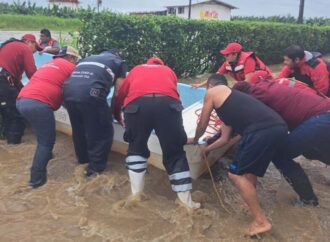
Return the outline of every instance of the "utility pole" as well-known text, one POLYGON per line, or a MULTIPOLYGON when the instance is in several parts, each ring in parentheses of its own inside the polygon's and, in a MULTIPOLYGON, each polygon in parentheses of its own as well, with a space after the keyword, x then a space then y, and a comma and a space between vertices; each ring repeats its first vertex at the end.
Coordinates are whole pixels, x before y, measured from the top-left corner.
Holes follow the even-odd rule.
POLYGON ((303 22, 304 8, 304 4, 305 0, 300 0, 299 14, 298 18, 297 23, 302 24, 303 22))
POLYGON ((102 0, 97 0, 97 9, 99 13, 99 8, 102 3, 102 0))
POLYGON ((189 0, 188 14, 188 19, 191 19, 191 10, 192 0, 189 0))

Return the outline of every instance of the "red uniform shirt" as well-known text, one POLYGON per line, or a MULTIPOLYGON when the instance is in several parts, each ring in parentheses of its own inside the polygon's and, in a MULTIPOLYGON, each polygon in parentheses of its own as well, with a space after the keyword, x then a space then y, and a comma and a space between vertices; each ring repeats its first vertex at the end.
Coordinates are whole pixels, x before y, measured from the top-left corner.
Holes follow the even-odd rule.
MULTIPOLYGON (((307 64, 304 60, 300 62, 299 67, 300 74, 308 76, 311 81, 313 84, 312 88, 313 88, 323 94, 327 95, 327 94, 329 87, 329 75, 326 64, 321 58, 317 58, 317 59, 320 63, 316 66, 314 68, 307 64)), ((291 76, 294 72, 294 70, 289 68, 288 66, 284 66, 278 76, 280 78, 286 78, 291 76)))
POLYGON ((290 88, 286 86, 278 84, 274 82, 270 81, 263 81, 254 85, 244 82, 236 83, 233 88, 249 94, 253 96, 267 105, 280 114, 288 125, 290 131, 294 129, 303 122, 308 119, 315 115, 325 112, 330 111, 330 99, 319 96, 305 91, 301 89, 290 88))
POLYGON ((168 67, 164 65, 144 64, 135 67, 131 70, 121 86, 115 99, 114 108, 114 114, 116 118, 120 112, 121 105, 125 106, 137 98, 143 96, 147 94, 159 94, 171 97, 175 99, 180 100, 179 95, 177 88, 177 78, 175 73, 168 67))
POLYGON ((273 80, 273 81, 279 84, 281 84, 288 87, 293 88, 301 89, 314 94, 317 94, 316 90, 315 90, 311 88, 305 83, 301 82, 297 80, 293 80, 288 78, 277 78, 273 80))
POLYGON ((177 78, 175 74, 169 67, 161 65, 150 65, 144 64, 134 67, 129 73, 118 93, 118 97, 122 96, 125 97, 123 104, 125 106, 129 103, 135 99, 144 95, 153 93, 157 94, 161 94, 167 96, 180 100, 179 95, 177 88, 177 78))
POLYGON ((10 43, 9 43, 4 46, 0 49, 0 66, 10 73, 13 79, 14 83, 16 87, 21 87, 22 85, 21 83, 22 75, 24 71, 29 79, 35 73, 37 69, 34 60, 32 51, 28 45, 22 42, 15 41, 10 43))
POLYGON ((65 80, 69 78, 75 67, 74 64, 62 58, 56 58, 52 60, 41 66, 38 70, 32 77, 25 87, 21 91, 18 96, 18 98, 28 98, 38 100, 47 104, 51 106, 55 111, 59 108, 63 101, 62 87, 65 80))
POLYGON ((240 55, 238 62, 234 65, 233 66, 227 61, 219 68, 218 73, 221 74, 227 74, 233 78, 237 81, 243 81, 246 79, 245 75, 254 72, 258 70, 264 70, 271 74, 270 70, 258 57, 254 57, 251 55, 256 55, 252 52, 241 52, 240 55))

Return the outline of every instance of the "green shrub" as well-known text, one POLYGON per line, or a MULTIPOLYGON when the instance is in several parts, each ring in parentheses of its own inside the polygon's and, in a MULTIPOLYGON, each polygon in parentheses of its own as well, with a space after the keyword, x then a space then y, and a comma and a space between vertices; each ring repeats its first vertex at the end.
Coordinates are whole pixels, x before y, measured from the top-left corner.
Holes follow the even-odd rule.
POLYGON ((52 30, 65 31, 78 31, 81 25, 81 21, 78 19, 70 19, 62 18, 51 16, 46 16, 36 15, 32 16, 28 15, 22 15, 14 14, 16 15, 6 14, 0 14, 0 29, 4 29, 27 30, 38 30, 42 29, 46 27, 52 30))
POLYGON ((81 20, 83 24, 80 34, 79 46, 82 56, 96 52, 102 48, 118 48, 124 51, 129 67, 142 63, 152 55, 156 55, 164 59, 167 64, 172 67, 179 76, 190 76, 202 73, 206 71, 215 71, 223 60, 218 51, 226 46, 228 42, 236 41, 241 43, 247 50, 253 50, 268 64, 278 63, 282 61, 282 50, 292 44, 298 44, 309 50, 319 51, 323 53, 330 52, 330 27, 316 27, 304 25, 290 24, 253 22, 249 21, 219 21, 187 20, 175 17, 137 16, 120 15, 111 13, 102 13, 98 14, 86 13, 81 20))
POLYGON ((55 6, 45 8, 43 7, 37 7, 35 3, 31 4, 30 2, 23 1, 22 3, 16 2, 12 4, 4 3, 0 3, 0 14, 10 14, 31 15, 35 15, 54 16, 64 18, 78 18, 85 14, 89 12, 96 12, 96 9, 94 8, 89 7, 86 9, 79 8, 75 10, 68 7, 60 7, 57 5, 53 5, 55 6))

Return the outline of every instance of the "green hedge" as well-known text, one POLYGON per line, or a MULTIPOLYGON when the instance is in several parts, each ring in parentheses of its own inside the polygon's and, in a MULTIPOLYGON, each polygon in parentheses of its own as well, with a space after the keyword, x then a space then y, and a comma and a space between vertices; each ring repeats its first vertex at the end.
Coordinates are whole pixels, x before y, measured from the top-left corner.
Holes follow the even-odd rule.
POLYGON ((152 55, 160 56, 168 65, 172 67, 179 76, 190 76, 202 73, 206 71, 215 71, 223 60, 218 51, 226 46, 227 42, 238 41, 248 50, 253 50, 268 64, 278 63, 282 61, 282 50, 292 44, 302 45, 305 49, 327 53, 330 49, 330 27, 315 27, 303 25, 274 23, 265 23, 245 21, 214 21, 186 20, 175 17, 137 16, 120 15, 108 13, 93 14, 89 13, 82 18, 83 26, 80 33, 79 47, 83 55, 94 53, 101 48, 118 48, 124 51, 129 67, 143 62, 152 55))

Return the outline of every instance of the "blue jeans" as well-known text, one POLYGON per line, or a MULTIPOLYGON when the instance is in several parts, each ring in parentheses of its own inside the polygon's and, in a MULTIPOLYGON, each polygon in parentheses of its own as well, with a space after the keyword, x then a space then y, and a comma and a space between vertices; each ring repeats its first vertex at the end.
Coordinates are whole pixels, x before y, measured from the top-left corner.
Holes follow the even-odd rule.
POLYGON ((37 136, 37 146, 35 154, 33 159, 33 163, 31 169, 31 181, 33 182, 34 179, 40 179, 40 176, 46 176, 48 170, 46 170, 48 162, 51 158, 52 150, 54 146, 56 134, 55 129, 55 119, 54 115, 53 110, 49 105, 34 99, 22 98, 17 100, 16 104, 17 108, 24 118, 28 120, 35 132, 37 136))
POLYGON ((320 161, 328 165, 330 164, 330 111, 314 116, 304 122, 291 132, 288 137, 287 150, 289 158, 293 159, 301 154, 310 159, 315 159, 320 161))

